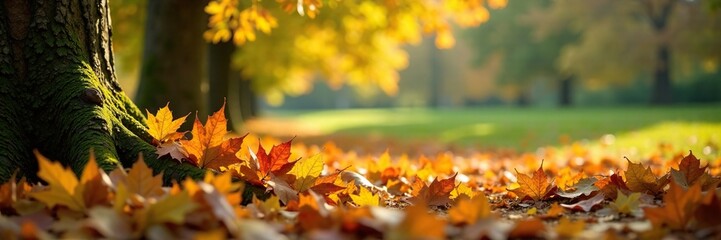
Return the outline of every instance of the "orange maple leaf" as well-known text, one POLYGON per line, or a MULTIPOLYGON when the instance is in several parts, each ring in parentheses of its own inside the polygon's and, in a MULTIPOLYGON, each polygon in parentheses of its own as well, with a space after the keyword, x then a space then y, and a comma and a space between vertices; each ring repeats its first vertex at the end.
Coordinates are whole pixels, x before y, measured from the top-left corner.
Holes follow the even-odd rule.
POLYGON ((146 111, 148 118, 148 130, 151 136, 160 142, 164 142, 177 140, 183 137, 183 133, 176 132, 184 122, 188 115, 181 117, 177 119, 173 119, 172 113, 168 107, 169 103, 166 106, 158 110, 155 115, 151 114, 147 109, 146 111))
POLYGON ((650 167, 644 168, 641 163, 633 163, 627 158, 628 164, 628 169, 624 173, 626 179, 626 183, 629 189, 634 192, 639 192, 648 193, 656 195, 664 191, 662 190, 670 181, 667 175, 660 178, 657 178, 651 171, 650 167))
POLYGON ((276 145, 272 147, 269 153, 266 153, 265 149, 259 144, 258 152, 256 154, 259 165, 259 170, 265 175, 272 172, 276 175, 281 175, 290 171, 296 162, 289 163, 290 151, 292 139, 279 145, 276 145))
MULTIPOLYGON (((451 200, 451 193, 455 188, 455 180, 457 173, 447 179, 439 180, 436 177, 431 184, 427 186, 421 182, 423 184, 422 188, 418 191, 417 196, 410 201, 416 203, 419 202, 424 202, 431 206, 439 206, 448 204, 451 200)), ((416 191, 414 188, 414 192, 416 191)))
POLYGON ((238 138, 233 138, 226 140, 223 139, 227 132, 227 120, 224 114, 225 103, 219 111, 208 117, 205 125, 202 125, 197 116, 194 122, 192 132, 193 138, 190 140, 182 140, 181 143, 190 156, 189 158, 192 163, 201 168, 207 168, 219 170, 220 167, 224 167, 241 161, 235 155, 240 149, 242 143, 245 136, 238 138))
POLYGON ((508 189, 516 194, 520 198, 524 200, 529 199, 536 201, 546 199, 551 196, 555 192, 556 188, 548 178, 542 168, 543 166, 543 161, 540 167, 530 176, 520 173, 516 170, 518 181, 519 187, 514 189, 508 189))
POLYGON ((694 216, 695 212, 701 201, 701 186, 698 184, 693 185, 687 190, 685 190, 676 183, 671 183, 670 188, 664 197, 664 206, 656 208, 644 208, 644 214, 651 222, 653 224, 657 226, 665 226, 675 230, 685 230, 688 226, 694 216))

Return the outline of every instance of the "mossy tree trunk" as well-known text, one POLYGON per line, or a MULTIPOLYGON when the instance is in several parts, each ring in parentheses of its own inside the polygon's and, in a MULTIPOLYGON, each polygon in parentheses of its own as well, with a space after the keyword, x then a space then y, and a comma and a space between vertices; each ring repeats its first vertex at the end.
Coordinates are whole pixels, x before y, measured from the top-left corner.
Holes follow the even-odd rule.
POLYGON ((136 160, 139 154, 143 154, 147 163, 158 173, 163 172, 166 180, 183 178, 187 176, 202 177, 203 171, 192 166, 163 158, 158 159, 146 128, 144 115, 121 89, 116 80, 113 58, 108 0, 68 0, 64 1, 24 0, 6 0, 0 6, 0 96, 0 180, 6 181, 16 169, 20 169, 20 174, 36 180, 37 163, 32 154, 33 148, 50 158, 60 161, 79 173, 87 161, 92 148, 101 167, 108 171, 120 165, 128 167, 136 160))
MULTIPOLYGON (((147 7, 147 14, 144 39, 144 46, 140 80, 137 94, 135 99, 141 108, 156 109, 164 106, 169 100, 175 113, 184 114, 198 112, 198 116, 207 116, 204 94, 201 89, 204 72, 206 44, 202 35, 207 26, 207 16, 203 10, 208 1, 190 0, 149 0, 147 7)), ((188 121, 184 126, 189 127, 192 122, 188 121)))

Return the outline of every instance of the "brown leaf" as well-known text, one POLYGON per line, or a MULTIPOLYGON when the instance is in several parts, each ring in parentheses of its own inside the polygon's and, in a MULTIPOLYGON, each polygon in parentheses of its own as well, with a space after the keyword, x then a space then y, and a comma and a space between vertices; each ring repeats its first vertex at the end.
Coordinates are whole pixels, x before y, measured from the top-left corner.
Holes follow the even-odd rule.
POLYGON ((272 174, 270 174, 270 179, 266 183, 271 186, 276 196, 278 196, 281 201, 286 204, 293 200, 298 200, 298 192, 293 189, 288 183, 272 174))
POLYGON ((665 226, 674 230, 685 230, 691 221, 700 202, 701 198, 701 188, 699 184, 696 184, 685 190, 677 184, 672 183, 669 190, 663 198, 664 206, 655 208, 643 208, 646 217, 656 226, 665 226))
POLYGON ((651 171, 650 167, 644 168, 642 164, 638 163, 633 163, 627 159, 628 163, 628 169, 623 173, 626 177, 626 181, 628 188, 632 191, 637 192, 648 193, 654 195, 656 195, 663 192, 663 188, 670 182, 668 176, 664 176, 658 179, 651 171))

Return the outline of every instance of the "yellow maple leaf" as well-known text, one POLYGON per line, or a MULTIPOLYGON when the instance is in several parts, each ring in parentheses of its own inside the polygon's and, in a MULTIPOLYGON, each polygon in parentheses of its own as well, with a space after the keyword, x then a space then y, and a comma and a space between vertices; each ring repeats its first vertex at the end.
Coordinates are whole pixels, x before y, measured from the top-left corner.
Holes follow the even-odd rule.
POLYGON ((478 220, 492 216, 491 207, 489 202, 486 196, 482 191, 477 196, 471 199, 467 198, 463 198, 459 200, 457 204, 448 211, 450 222, 454 224, 475 224, 478 220))
POLYGON ((57 205, 65 206, 76 211, 82 211, 86 208, 82 196, 76 193, 79 183, 77 178, 73 171, 68 168, 63 167, 59 162, 53 162, 42 155, 36 150, 33 151, 38 160, 39 168, 38 177, 48 183, 48 189, 44 191, 34 192, 28 193, 33 197, 46 204, 51 208, 57 205))
POLYGON ((182 117, 174 120, 171 112, 168 106, 170 104, 166 104, 166 106, 159 109, 155 115, 151 114, 147 109, 146 111, 148 118, 148 130, 151 136, 160 142, 173 141, 181 138, 183 134, 176 132, 180 127, 185 121, 185 120, 188 115, 182 117))
POLYGON ((225 118, 224 109, 225 105, 223 105, 220 110, 208 117, 205 125, 201 124, 197 116, 194 122, 193 128, 191 132, 194 137, 190 140, 181 140, 181 144, 185 148, 187 153, 190 155, 190 159, 196 166, 218 170, 222 167, 241 162, 235 155, 240 149, 244 137, 238 138, 232 138, 224 141, 224 137, 227 132, 227 119, 225 118))
POLYGON ((144 198, 153 198, 162 196, 164 193, 162 189, 162 174, 158 174, 157 176, 153 176, 152 170, 146 164, 140 155, 138 159, 133 165, 129 171, 125 181, 127 189, 130 194, 136 194, 144 198))
POLYGON ((289 173, 290 174, 295 175, 296 179, 294 187, 298 192, 302 192, 307 190, 315 184, 315 180, 319 177, 322 171, 324 166, 324 162, 320 154, 317 154, 309 158, 299 159, 289 173))
POLYGON ((361 187, 358 195, 354 194, 350 195, 351 198, 354 203, 359 206, 379 206, 380 204, 380 197, 377 195, 375 195, 365 187, 361 187))
POLYGON ((468 198, 473 198, 476 196, 476 192, 465 183, 461 183, 451 191, 450 199, 455 199, 459 197, 464 196, 468 198))

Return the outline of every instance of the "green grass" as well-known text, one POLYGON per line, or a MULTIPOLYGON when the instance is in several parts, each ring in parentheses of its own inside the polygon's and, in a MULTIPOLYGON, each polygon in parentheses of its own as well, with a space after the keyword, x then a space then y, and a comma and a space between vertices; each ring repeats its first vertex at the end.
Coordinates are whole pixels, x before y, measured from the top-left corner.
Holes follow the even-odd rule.
POLYGON ((583 108, 555 109, 529 108, 530 109, 504 108, 451 109, 445 110, 423 109, 373 109, 310 111, 283 111, 271 112, 271 116, 295 120, 306 126, 314 128, 325 134, 337 134, 359 136, 369 135, 399 139, 407 139, 437 141, 448 144, 469 145, 480 147, 501 147, 531 150, 541 146, 558 145, 566 143, 562 138, 578 141, 586 140, 595 141, 605 134, 614 134, 616 145, 625 144, 641 147, 655 146, 662 142, 685 147, 690 144, 697 145, 694 149, 700 149, 710 144, 721 144, 721 105, 706 105, 700 106, 648 107, 583 108))

